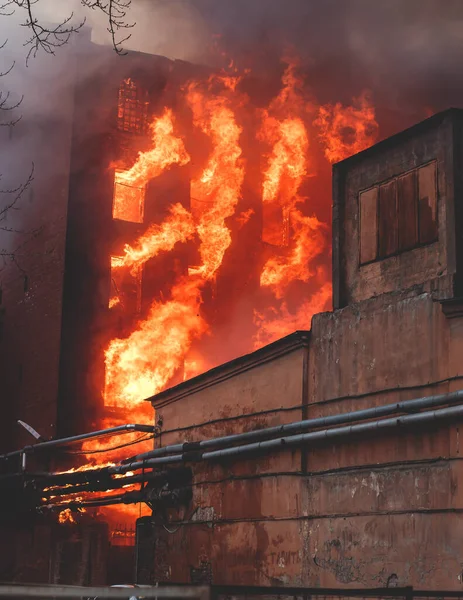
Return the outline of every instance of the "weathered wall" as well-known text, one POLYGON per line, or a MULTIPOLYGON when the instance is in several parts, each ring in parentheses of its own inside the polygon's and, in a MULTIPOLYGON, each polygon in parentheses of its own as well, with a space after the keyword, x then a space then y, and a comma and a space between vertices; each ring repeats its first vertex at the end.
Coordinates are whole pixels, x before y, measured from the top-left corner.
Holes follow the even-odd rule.
MULTIPOLYGON (((302 455, 299 450, 213 464, 194 464, 193 502, 184 515, 171 512, 165 529, 158 525, 154 574, 157 580, 176 582, 200 581, 257 585, 279 584, 333 587, 386 585, 390 577, 397 577, 399 584, 428 588, 458 588, 460 571, 459 540, 463 528, 460 516, 462 477, 458 425, 440 424, 418 429, 359 436, 304 448, 302 455)), ((314 319, 307 363, 300 350, 220 381, 218 369, 215 385, 194 391, 179 386, 176 393, 182 399, 160 407, 165 401, 154 402, 165 426, 174 422, 178 430, 161 437, 162 444, 242 431, 301 418, 307 411, 285 413, 281 408, 293 406, 301 391, 305 391, 309 417, 339 413, 460 388, 463 372, 455 356, 463 343, 461 318, 448 319, 428 293, 414 296, 406 294, 381 297, 334 313, 320 314, 314 319), (307 368, 307 387, 299 385, 307 368), (266 413, 279 408, 269 421, 266 413)))
POLYGON ((250 355, 242 357, 159 394, 155 398, 154 403, 157 419, 163 420, 163 433, 157 443, 163 445, 171 443, 180 437, 186 441, 193 439, 201 439, 231 432, 248 430, 252 419, 252 428, 269 426, 282 422, 288 422, 301 418, 304 409, 303 404, 306 382, 303 366, 307 356, 306 346, 309 338, 306 333, 302 332, 285 338, 250 355))

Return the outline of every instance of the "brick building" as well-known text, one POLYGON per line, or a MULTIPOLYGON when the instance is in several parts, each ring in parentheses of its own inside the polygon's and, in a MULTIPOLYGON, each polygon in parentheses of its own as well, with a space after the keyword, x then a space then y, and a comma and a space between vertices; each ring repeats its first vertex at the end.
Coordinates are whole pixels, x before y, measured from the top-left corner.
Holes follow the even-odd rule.
MULTIPOLYGON (((174 189, 177 200, 189 206, 189 180, 173 170, 143 190, 132 190, 139 198, 138 214, 123 214, 117 201, 121 190, 113 164, 130 166, 139 151, 150 144, 148 126, 152 115, 174 100, 169 94, 192 70, 187 64, 160 57, 135 53, 120 58, 109 48, 95 45, 85 38, 67 52, 63 49, 53 66, 49 94, 60 96, 38 120, 33 111, 26 111, 12 135, 33 145, 34 179, 21 201, 21 210, 10 216, 8 224, 27 232, 16 263, 8 261, 1 273, 2 327, 0 373, 2 392, 8 400, 0 427, 1 446, 5 450, 32 442, 31 438, 15 425, 17 419, 24 419, 45 437, 54 437, 91 429, 105 413, 102 397, 104 382, 103 349, 111 337, 124 331, 131 317, 136 318, 146 303, 157 297, 170 282, 146 266, 143 279, 118 278, 111 270, 111 257, 118 258, 125 243, 132 243, 148 224, 162 220, 174 189), (115 285, 120 292, 125 313, 108 310, 109 299, 115 294, 115 285)), ((186 256, 174 255, 168 259, 181 265, 164 264, 163 274, 174 268, 187 268, 186 256)), ((45 93, 36 100, 44 105, 49 98, 45 93)), ((16 244, 4 232, 5 243, 16 244)))
MULTIPOLYGON (((195 441, 313 418, 334 415, 462 389, 463 324, 462 295, 463 266, 461 145, 463 137, 463 112, 449 109, 334 166, 333 174, 333 263, 334 311, 314 316, 310 331, 296 333, 161 393, 150 399, 164 427, 159 445, 195 441)), ((193 500, 187 511, 171 511, 162 527, 155 527, 151 579, 170 582, 209 581, 219 584, 377 587, 389 585, 412 585, 419 588, 460 589, 461 583, 460 539, 462 534, 461 495, 463 478, 458 420, 435 419, 422 424, 345 433, 333 441, 328 439, 250 456, 225 457, 193 462, 193 500)))
MULTIPOLYGON (((116 276, 110 265, 126 243, 132 243, 147 226, 163 219, 173 192, 177 201, 189 206, 189 180, 173 169, 142 190, 129 190, 138 196, 138 213, 126 214, 120 211, 116 164, 121 168, 130 166, 138 151, 149 145, 149 120, 165 103, 176 102, 171 93, 191 72, 191 66, 165 58, 137 53, 119 58, 111 48, 93 45, 85 34, 57 56, 47 81, 38 81, 35 97, 29 99, 22 119, 15 127, 9 142, 18 162, 25 163, 29 154, 34 162, 33 181, 20 200, 20 210, 8 213, 6 225, 23 233, 0 232, 2 248, 20 246, 15 261, 6 261, 0 273, 0 373, 2 405, 0 447, 3 452, 33 443, 33 438, 17 424, 18 418, 28 423, 47 439, 96 429, 108 415, 114 424, 127 421, 115 406, 104 406, 104 350, 110 338, 121 333, 170 284, 165 274, 174 268, 187 269, 185 253, 173 253, 164 262, 162 274, 146 265, 143 279, 116 276), (117 292, 125 311, 109 310, 109 301, 117 292), (37 117, 34 100, 44 113, 37 117)), ((62 527, 55 519, 15 520, 5 510, 1 518, 0 573, 1 580, 80 583, 105 583, 108 575, 132 580, 134 531, 121 531, 121 538, 108 555, 108 525, 89 519, 77 527, 62 527)), ((60 469, 80 459, 56 453, 40 463, 40 469, 60 469)))

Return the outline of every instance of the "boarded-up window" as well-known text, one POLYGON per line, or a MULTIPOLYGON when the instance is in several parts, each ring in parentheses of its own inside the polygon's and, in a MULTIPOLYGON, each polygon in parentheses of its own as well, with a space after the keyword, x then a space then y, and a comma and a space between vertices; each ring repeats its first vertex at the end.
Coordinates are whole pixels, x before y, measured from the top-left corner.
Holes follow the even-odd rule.
POLYGON ((437 239, 437 204, 436 181, 436 166, 434 162, 423 167, 418 170, 419 223, 419 239, 421 244, 433 242, 437 239))
POLYGON ((398 233, 399 251, 405 251, 414 248, 418 243, 418 234, 417 205, 416 172, 412 171, 398 178, 397 183, 398 211, 398 233))
POLYGON ((437 207, 437 163, 434 162, 394 178, 387 182, 359 194, 360 228, 360 265, 412 249, 424 244, 435 242, 438 238, 437 207))
POLYGON ((113 218, 116 219, 138 223, 143 223, 144 209, 145 188, 128 185, 127 181, 124 177, 124 171, 116 171, 115 172, 114 190, 113 205, 113 218))
POLYGON ((398 248, 398 229, 397 206, 396 181, 394 180, 379 187, 379 257, 381 258, 389 256, 397 252, 398 248))
POLYGON ((142 268, 135 269, 123 266, 123 257, 111 256, 111 293, 109 301, 109 308, 113 308, 120 306, 124 308, 124 312, 138 313, 141 309, 142 273, 142 268))
POLYGON ((377 258, 377 241, 378 219, 378 188, 374 188, 360 193, 360 263, 362 264, 373 261, 377 258))

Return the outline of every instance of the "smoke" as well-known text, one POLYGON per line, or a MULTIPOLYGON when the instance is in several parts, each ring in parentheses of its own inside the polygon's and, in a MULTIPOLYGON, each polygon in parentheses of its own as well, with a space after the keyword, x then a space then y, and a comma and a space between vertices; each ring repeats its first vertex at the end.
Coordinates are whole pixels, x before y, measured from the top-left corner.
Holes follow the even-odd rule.
MULTIPOLYGON (((195 62, 214 64, 222 58, 217 46, 242 66, 262 70, 273 69, 290 45, 304 62, 313 81, 327 101, 343 100, 342 95, 351 96, 365 88, 371 89, 380 103, 391 108, 407 110, 419 97, 422 103, 434 105, 460 104, 459 66, 463 58, 463 3, 459 0, 377 0, 232 0, 133 0, 127 16, 127 22, 134 25, 132 29, 121 31, 121 37, 130 32, 131 38, 123 45, 128 49, 195 62)), ((33 7, 39 22, 60 23, 71 14, 76 25, 86 18, 86 26, 92 29, 92 40, 99 44, 111 44, 106 16, 99 11, 86 9, 79 0, 39 0, 33 7)), ((22 25, 27 15, 23 9, 17 8, 13 16, 0 16, 0 39, 8 39, 7 49, 0 52, 0 65, 4 68, 13 56, 17 64, 24 62, 28 49, 24 44, 31 32, 22 25)), ((31 77, 31 71, 40 72, 40 76, 53 71, 56 60, 43 61, 39 58, 30 62, 28 73, 21 71, 21 78, 31 77)))
MULTIPOLYGON (((319 102, 349 102, 365 89, 371 90, 383 137, 411 124, 433 111, 462 105, 463 89, 460 67, 463 60, 463 3, 459 0, 266 0, 134 0, 126 18, 133 28, 121 32, 121 37, 130 32, 131 37, 124 45, 127 50, 163 55, 196 63, 215 65, 231 57, 239 67, 251 69, 256 76, 279 78, 281 57, 290 48, 301 58, 307 87, 314 91, 319 102), (388 111, 395 114, 388 121, 388 111)), ((46 143, 45 124, 65 120, 62 98, 67 94, 71 84, 68 60, 85 31, 74 35, 66 46, 56 49, 55 55, 48 55, 41 51, 26 64, 31 32, 24 24, 27 14, 18 6, 13 14, 0 15, 0 43, 5 40, 6 44, 0 51, 0 70, 3 74, 15 65, 7 75, 0 77, 0 92, 10 92, 11 106, 23 96, 22 106, 12 111, 0 111, 0 119, 4 121, 22 115, 24 120, 14 128, 0 127, 0 169, 4 185, 18 184, 26 178, 32 163, 47 163, 49 173, 55 160, 51 145, 46 143)), ((73 12, 72 24, 78 25, 85 18, 94 43, 111 45, 107 17, 98 11, 86 9, 79 0, 39 0, 33 6, 37 19, 43 23, 60 23, 73 12)), ((88 64, 89 77, 97 69, 104 71, 105 64, 88 64)))
POLYGON ((309 73, 328 101, 338 100, 369 87, 379 103, 395 110, 412 110, 417 101, 434 106, 438 109, 461 104, 460 64, 463 58, 463 3, 458 0, 331 0, 188 0, 140 0, 134 3, 133 17, 136 22, 131 43, 139 50, 167 55, 174 58, 212 63, 217 60, 213 36, 217 36, 222 49, 245 67, 271 69, 290 45, 306 64, 309 73))

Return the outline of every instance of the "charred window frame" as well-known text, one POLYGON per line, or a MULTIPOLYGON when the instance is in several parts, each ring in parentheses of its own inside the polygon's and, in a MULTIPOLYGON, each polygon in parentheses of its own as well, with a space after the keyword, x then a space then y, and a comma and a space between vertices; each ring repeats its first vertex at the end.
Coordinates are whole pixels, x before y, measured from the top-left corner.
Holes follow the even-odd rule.
POLYGON ((437 162, 433 161, 359 193, 359 227, 360 233, 359 264, 363 265, 390 257, 434 242, 438 240, 437 189, 437 162))
POLYGON ((130 133, 141 134, 147 133, 148 127, 149 96, 147 91, 142 88, 142 86, 130 78, 123 80, 119 88, 117 126, 119 130, 130 133))
POLYGON ((125 171, 119 170, 115 170, 114 175, 113 206, 112 214, 114 219, 136 223, 143 223, 144 217, 145 194, 146 190, 145 186, 132 186, 125 180, 123 175, 125 171))
POLYGON ((123 257, 119 256, 111 256, 110 261, 110 269, 111 287, 110 296, 108 302, 108 308, 112 309, 119 306, 124 308, 124 310, 135 314, 140 313, 141 309, 143 267, 139 267, 135 269, 123 266, 123 257))

